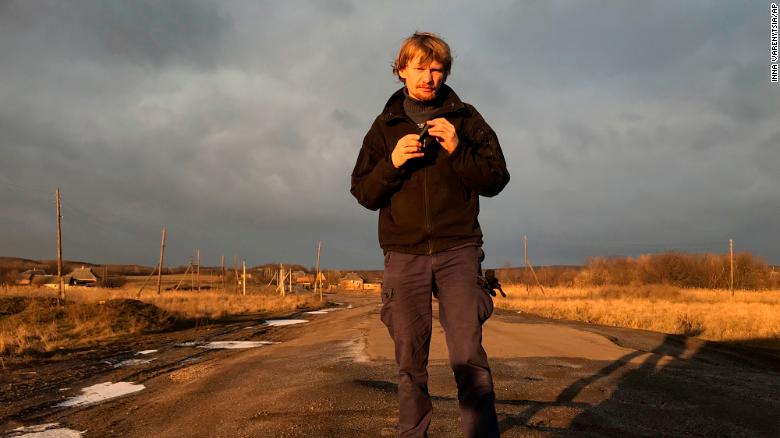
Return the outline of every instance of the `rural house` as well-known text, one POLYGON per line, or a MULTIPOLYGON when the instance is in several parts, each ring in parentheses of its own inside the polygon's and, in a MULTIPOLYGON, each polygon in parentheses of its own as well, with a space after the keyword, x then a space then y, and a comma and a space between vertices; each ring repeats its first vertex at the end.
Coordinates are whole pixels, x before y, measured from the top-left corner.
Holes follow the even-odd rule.
POLYGON ((28 270, 20 273, 16 281, 16 285, 33 285, 34 278, 46 275, 45 271, 38 269, 28 270))
POLYGON ((340 287, 346 290, 363 290, 364 279, 354 272, 349 272, 342 277, 339 282, 340 287))
MULTIPOLYGON (((294 276, 294 281, 296 285, 306 288, 313 288, 314 278, 314 274, 305 274, 298 276, 294 276)), ((320 284, 323 284, 325 281, 325 276, 321 271, 318 276, 320 284)))
POLYGON ((295 271, 291 271, 292 279, 293 282, 298 283, 298 279, 308 277, 308 275, 305 271, 301 270, 293 270, 295 271))
POLYGON ((99 281, 99 277, 93 272, 91 268, 83 267, 75 269, 69 274, 70 278, 69 284, 76 286, 95 286, 99 281))
MULTIPOLYGON (((41 286, 55 289, 59 288, 59 281, 58 276, 54 275, 44 275, 35 277, 32 284, 36 286, 41 286)), ((69 275, 65 275, 67 276, 63 276, 63 287, 67 289, 67 288, 70 283, 71 279, 69 275)))
POLYGON ((364 278, 363 289, 364 290, 378 291, 381 290, 382 284, 382 273, 377 273, 371 272, 373 273, 365 273, 363 277, 364 278))

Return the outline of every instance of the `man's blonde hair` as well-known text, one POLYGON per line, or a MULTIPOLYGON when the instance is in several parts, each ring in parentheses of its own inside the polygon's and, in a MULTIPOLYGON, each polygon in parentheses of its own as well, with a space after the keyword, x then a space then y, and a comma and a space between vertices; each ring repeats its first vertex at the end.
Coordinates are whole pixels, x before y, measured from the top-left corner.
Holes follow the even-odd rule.
POLYGON ((452 57, 449 45, 440 37, 434 33, 424 32, 416 32, 404 40, 401 46, 397 57, 393 65, 393 73, 403 82, 399 74, 416 56, 420 55, 420 62, 424 65, 434 61, 440 62, 443 66, 444 79, 448 78, 452 64, 452 57))

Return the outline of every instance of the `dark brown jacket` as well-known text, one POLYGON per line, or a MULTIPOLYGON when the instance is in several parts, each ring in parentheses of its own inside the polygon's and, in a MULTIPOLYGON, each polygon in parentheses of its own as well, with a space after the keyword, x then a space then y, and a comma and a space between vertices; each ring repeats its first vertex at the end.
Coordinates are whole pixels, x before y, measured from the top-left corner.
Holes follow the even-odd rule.
POLYGON ((491 197, 499 193, 509 181, 509 174, 496 134, 473 106, 462 102, 448 86, 443 85, 440 92, 444 93, 441 112, 432 118, 444 117, 455 126, 459 141, 457 149, 451 156, 433 138, 426 144, 424 157, 411 159, 398 169, 392 165, 391 154, 400 138, 411 133, 417 133, 421 130, 403 111, 404 89, 399 90, 390 97, 383 111, 375 120, 365 137, 351 177, 351 192, 360 204, 371 210, 379 210, 379 240, 382 250, 416 254, 431 254, 455 247, 469 244, 482 245, 482 233, 477 218, 479 211, 479 195, 491 197))

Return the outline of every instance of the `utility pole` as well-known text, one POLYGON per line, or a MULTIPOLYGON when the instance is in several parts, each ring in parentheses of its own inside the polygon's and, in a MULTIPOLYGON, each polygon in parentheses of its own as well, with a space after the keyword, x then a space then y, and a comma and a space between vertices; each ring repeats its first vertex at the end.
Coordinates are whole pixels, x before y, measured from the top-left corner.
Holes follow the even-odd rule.
MULTIPOLYGON (((527 274, 529 263, 528 265, 527 244, 527 235, 523 236, 524 257, 524 264, 526 272, 527 274)), ((526 282, 526 287, 527 293, 529 290, 529 285, 527 281, 526 282)))
POLYGON ((239 285, 240 281, 237 268, 238 268, 238 257, 234 255, 234 264, 233 262, 234 268, 234 278, 235 276, 234 289, 235 293, 238 294, 239 290, 239 285))
POLYGON ((162 235, 160 249, 160 256, 158 272, 157 291, 158 295, 161 294, 161 275, 164 264, 164 254, 165 246, 166 232, 166 228, 164 224, 162 230, 162 235))
POLYGON ((60 299, 64 300, 65 296, 64 291, 62 275, 62 257, 61 234, 61 223, 60 196, 60 190, 57 186, 56 191, 56 205, 57 227, 57 238, 58 256, 57 267, 58 273, 59 295, 60 299))
POLYGON ((191 257, 190 265, 192 266, 192 269, 190 273, 191 279, 191 289, 189 290, 194 291, 195 289, 195 269, 194 260, 192 256, 191 257))
POLYGON ((142 285, 137 293, 137 298, 139 298, 140 300, 141 293, 144 289, 149 280, 153 277, 155 273, 156 267, 152 269, 152 270, 146 278, 142 285))
POLYGON ((190 263, 179 281, 174 289, 174 291, 178 291, 179 287, 186 277, 188 272, 189 272, 192 267, 192 263, 190 261, 190 263))
POLYGON ((274 282, 272 281, 277 281, 278 284, 278 278, 277 280, 278 273, 274 273, 274 276, 273 274, 272 278, 267 286, 271 287, 269 286, 274 282))
POLYGON ((734 268, 733 247, 733 239, 730 239, 730 287, 732 298, 734 295, 734 268))
POLYGON ((245 259, 242 263, 243 267, 242 284, 243 290, 243 296, 247 295, 246 294, 246 262, 245 259))
POLYGON ((200 279, 200 251, 198 248, 196 251, 197 272, 196 276, 197 280, 197 289, 200 293, 201 288, 200 279))
POLYGON ((224 255, 222 255, 221 258, 221 267, 220 276, 222 284, 222 290, 224 294, 226 292, 225 287, 225 274, 224 259, 224 255))
POLYGON ((320 255, 321 245, 321 241, 318 241, 317 250, 316 260, 315 265, 314 291, 315 296, 319 288, 320 303, 323 301, 322 288, 320 283, 319 285, 320 268, 319 270, 320 255))
POLYGON ((285 296, 285 288, 284 283, 285 277, 283 264, 280 264, 280 268, 277 280, 278 286, 278 290, 281 296, 285 296))
POLYGON ((525 262, 527 267, 531 272, 536 283, 540 289, 543 295, 545 294, 543 286, 541 284, 538 279, 537 275, 536 275, 534 270, 527 255, 527 236, 524 236, 524 246, 526 250, 525 253, 525 262))
POLYGON ((160 294, 161 282, 161 272, 164 261, 164 256, 165 236, 166 232, 165 225, 163 225, 161 242, 160 257, 159 266, 153 268, 142 284, 137 293, 137 298, 141 299, 140 298, 141 294, 149 280, 154 276, 156 269, 158 274, 158 295, 160 294))

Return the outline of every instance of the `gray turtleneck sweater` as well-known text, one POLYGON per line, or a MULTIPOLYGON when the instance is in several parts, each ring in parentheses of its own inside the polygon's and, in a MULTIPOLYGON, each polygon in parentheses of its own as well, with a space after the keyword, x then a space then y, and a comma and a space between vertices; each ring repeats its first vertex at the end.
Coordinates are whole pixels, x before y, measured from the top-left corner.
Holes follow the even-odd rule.
POLYGON ((403 107, 406 114, 412 121, 422 128, 422 124, 431 119, 442 107, 442 99, 438 96, 429 101, 420 101, 415 99, 408 94, 408 90, 404 89, 405 98, 403 102, 403 107))

